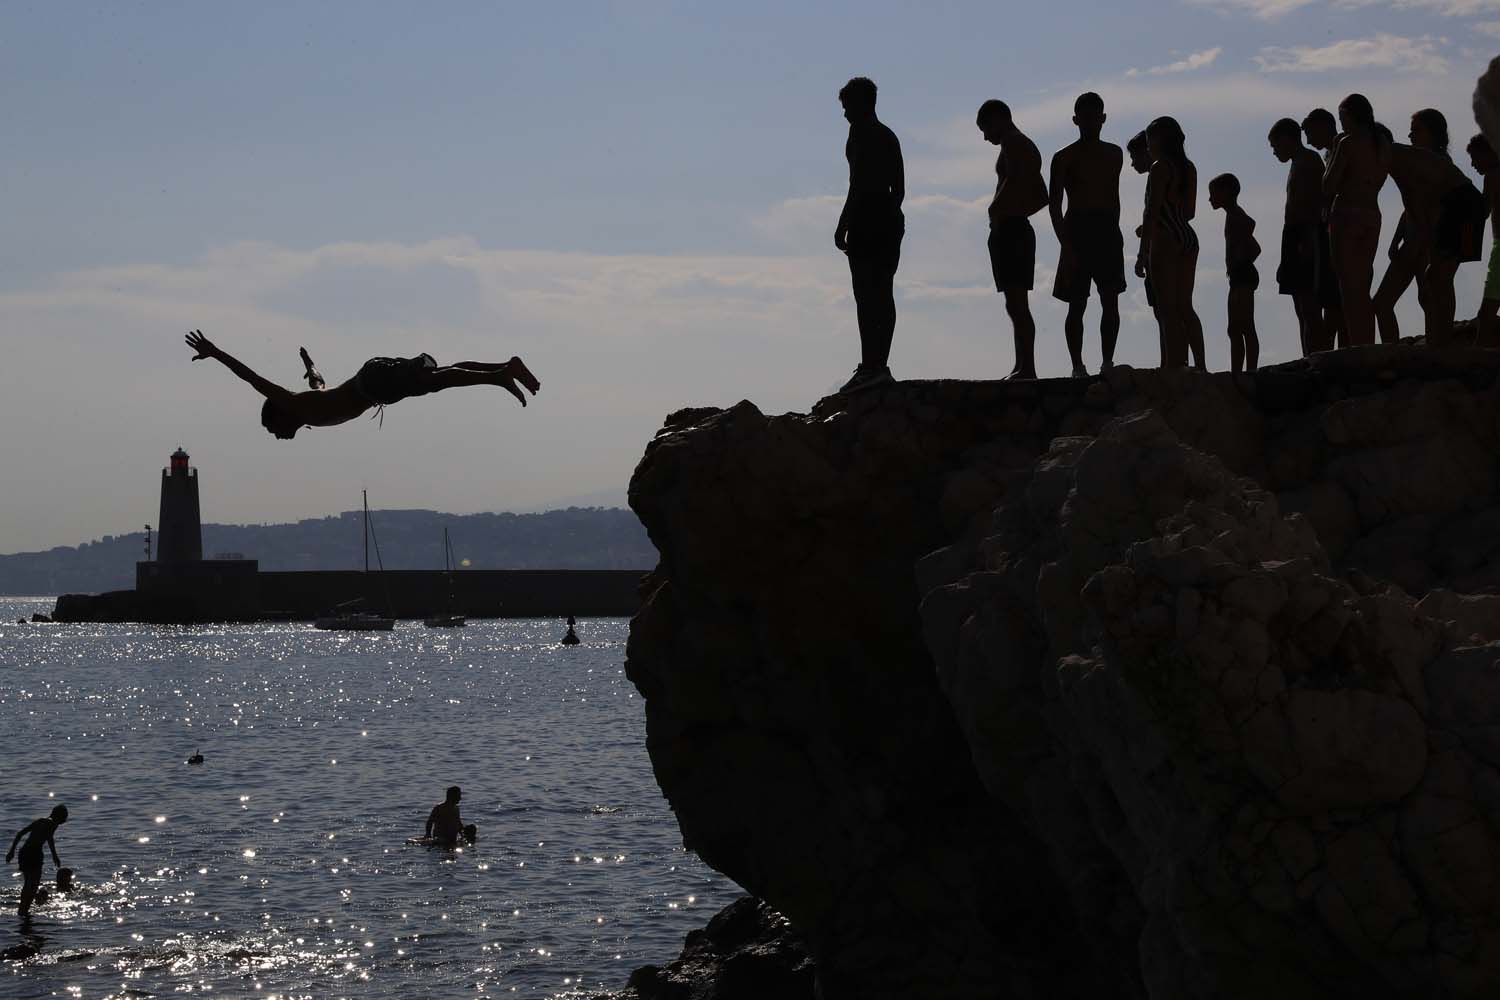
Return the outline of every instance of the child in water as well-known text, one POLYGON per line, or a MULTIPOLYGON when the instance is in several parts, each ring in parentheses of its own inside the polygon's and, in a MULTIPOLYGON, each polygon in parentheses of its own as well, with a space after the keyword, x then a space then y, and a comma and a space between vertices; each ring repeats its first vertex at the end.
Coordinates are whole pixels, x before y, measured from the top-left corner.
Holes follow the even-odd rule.
POLYGON ((1241 187, 1236 175, 1225 173, 1217 176, 1209 184, 1208 190, 1211 207, 1225 211, 1226 272, 1229 284, 1227 333, 1230 343, 1232 372, 1257 370, 1259 345, 1254 320, 1254 295, 1259 283, 1259 275, 1254 263, 1262 251, 1254 236, 1255 222, 1238 203, 1241 187))
POLYGON ((15 836, 6 856, 6 862, 10 862, 16 853, 16 845, 24 835, 27 839, 20 849, 18 865, 23 877, 23 886, 18 911, 22 918, 27 917, 39 890, 44 861, 43 846, 49 848, 56 868, 63 869, 54 844, 54 835, 57 828, 68 820, 68 809, 63 805, 57 805, 48 817, 38 818, 19 831, 15 836))

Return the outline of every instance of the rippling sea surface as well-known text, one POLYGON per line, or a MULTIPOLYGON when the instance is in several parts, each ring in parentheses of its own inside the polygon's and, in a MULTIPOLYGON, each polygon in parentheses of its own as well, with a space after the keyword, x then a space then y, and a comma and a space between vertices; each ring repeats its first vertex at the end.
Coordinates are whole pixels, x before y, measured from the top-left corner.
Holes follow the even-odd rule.
MULTIPOLYGON (((634 966, 674 959, 688 930, 701 925, 739 890, 683 850, 675 823, 654 782, 644 747, 643 701, 622 673, 627 621, 595 618, 580 623, 581 647, 561 647, 556 620, 488 620, 445 631, 402 620, 390 634, 320 632, 300 623, 174 628, 133 625, 19 625, 16 618, 50 610, 52 601, 0 597, 0 834, 5 838, 62 802, 72 814, 55 839, 63 864, 74 869, 78 889, 37 907, 29 929, 15 917, 21 881, 11 863, 0 883, 0 997, 116 998, 192 994, 273 998, 378 997, 579 997, 622 985, 634 966), (462 817, 480 827, 477 845, 459 852, 406 845, 451 783, 463 787, 462 817)), ((48 856, 43 885, 55 876, 48 856)))

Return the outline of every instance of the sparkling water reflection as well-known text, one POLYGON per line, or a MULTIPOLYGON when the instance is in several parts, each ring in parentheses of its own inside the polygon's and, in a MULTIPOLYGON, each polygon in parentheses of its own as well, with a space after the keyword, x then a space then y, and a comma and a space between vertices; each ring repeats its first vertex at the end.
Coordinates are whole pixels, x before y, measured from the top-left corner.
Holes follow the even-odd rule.
POLYGON ((137 997, 199 992, 284 998, 352 996, 582 996, 621 984, 635 965, 675 958, 683 937, 738 891, 682 849, 675 824, 656 787, 643 749, 642 701, 622 673, 626 621, 590 619, 580 627, 585 646, 560 647, 558 622, 537 620, 473 622, 464 630, 432 630, 404 621, 391 633, 326 633, 291 624, 172 629, 125 625, 51 626, 14 623, 51 603, 0 598, 0 744, 7 775, 0 787, 0 833, 5 837, 61 801, 72 811, 57 840, 63 863, 75 869, 78 889, 38 907, 29 931, 14 918, 21 882, 9 865, 0 884, 0 996, 137 997), (477 846, 456 852, 406 846, 447 784, 462 785, 464 820, 480 825, 477 846))

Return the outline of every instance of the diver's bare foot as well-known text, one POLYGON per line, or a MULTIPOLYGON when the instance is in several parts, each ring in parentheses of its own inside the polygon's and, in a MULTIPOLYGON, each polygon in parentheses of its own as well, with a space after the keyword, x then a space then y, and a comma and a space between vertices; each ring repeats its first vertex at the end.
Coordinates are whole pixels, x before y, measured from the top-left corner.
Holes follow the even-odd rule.
POLYGON ((520 402, 524 408, 527 404, 527 400, 525 395, 517 384, 515 380, 505 373, 498 373, 494 383, 509 392, 520 402))
POLYGON ((540 390, 540 382, 530 371, 519 357, 513 356, 508 363, 507 373, 518 381, 534 395, 540 390))

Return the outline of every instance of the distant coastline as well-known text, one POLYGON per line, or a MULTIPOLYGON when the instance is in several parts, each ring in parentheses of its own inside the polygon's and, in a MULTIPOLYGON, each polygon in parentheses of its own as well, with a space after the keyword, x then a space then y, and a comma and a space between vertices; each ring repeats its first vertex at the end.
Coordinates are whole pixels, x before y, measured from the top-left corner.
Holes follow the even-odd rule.
MULTIPOLYGON (((471 569, 605 569, 646 571, 654 566, 658 557, 636 516, 627 509, 578 507, 537 513, 487 513, 460 515, 424 510, 373 510, 382 564, 392 570, 428 570, 442 567, 442 529, 448 527, 457 558, 471 569)), ((262 571, 357 569, 363 558, 358 510, 327 517, 274 525, 202 525, 204 555, 232 553, 259 560, 262 571)), ((0 596, 99 592, 134 586, 136 561, 144 558, 145 532, 137 531, 43 551, 0 554, 0 596)))

